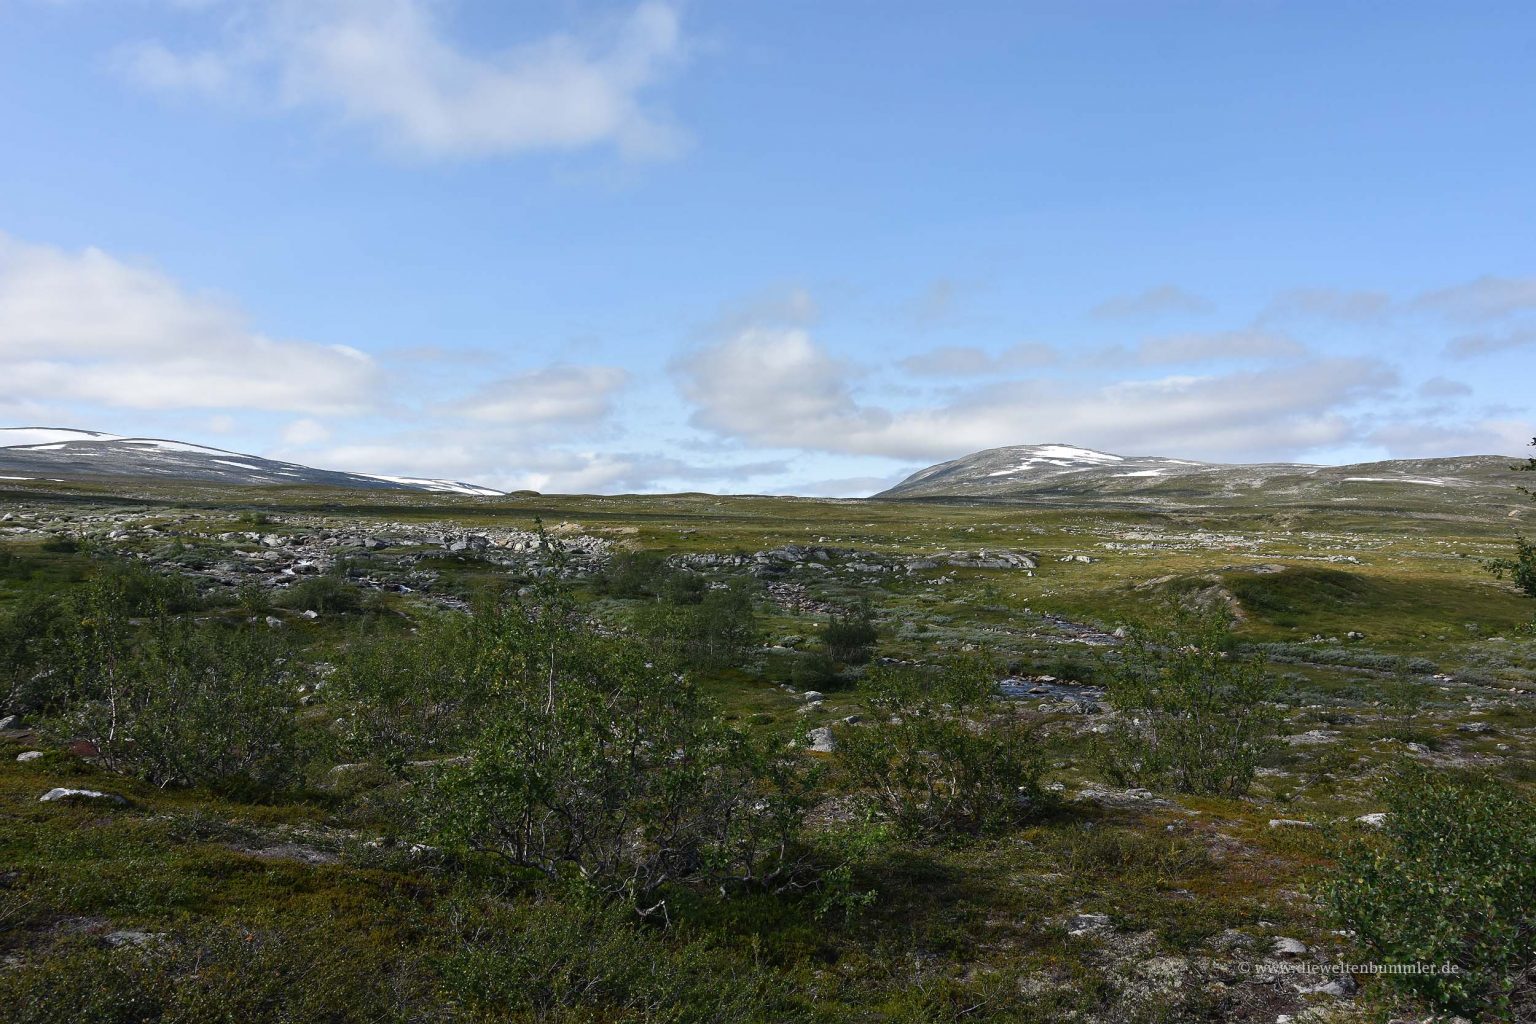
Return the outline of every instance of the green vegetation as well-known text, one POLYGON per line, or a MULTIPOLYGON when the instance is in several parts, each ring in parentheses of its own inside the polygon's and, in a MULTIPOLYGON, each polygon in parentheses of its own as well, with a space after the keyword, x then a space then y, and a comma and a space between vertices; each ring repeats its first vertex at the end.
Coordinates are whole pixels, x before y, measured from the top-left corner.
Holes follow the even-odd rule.
POLYGON ((1503 1020, 1526 1020, 1536 1007, 1536 805, 1516 794, 1509 786, 1484 778, 1456 778, 1416 768, 1403 770, 1386 790, 1388 815, 1381 833, 1359 837, 1348 845, 1325 892, 1335 915, 1357 933, 1360 942, 1380 963, 1451 965, 1455 972, 1390 975, 1391 981, 1441 1008, 1474 1015, 1486 1009, 1503 1020))
POLYGON ((991 698, 991 677, 972 666, 953 666, 937 672, 883 671, 868 677, 866 704, 876 720, 868 724, 841 730, 837 761, 856 789, 900 831, 913 836, 995 832, 1039 815, 1045 802, 1038 782, 1043 768, 1035 736, 1010 716, 974 717, 991 698))
POLYGON ((1530 795, 1536 783, 1536 647, 1527 598, 1481 568, 1508 548, 1507 518, 1345 505, 1207 509, 859 503, 703 496, 457 500, 426 495, 177 491, 160 498, 17 488, 15 532, 0 542, 0 715, 20 715, 0 739, 0 1016, 27 1021, 706 1022, 852 1024, 1097 1021, 1259 1022, 1316 1012, 1353 1024, 1455 1011, 1479 1022, 1530 1016, 1530 795), (1448 980, 1392 975, 1322 992, 1318 975, 1267 974, 1280 936, 1302 941, 1306 965, 1446 957, 1466 969, 1448 980), (1032 551, 1033 571, 954 564, 935 552, 1032 551), (56 787, 104 792, 126 800, 38 799, 56 787), (771 552, 814 543, 823 553, 796 563, 771 552), (1385 828, 1351 824, 1383 810, 1385 828))
POLYGON ((1259 763, 1271 745, 1277 718, 1268 704, 1273 692, 1261 661, 1237 651, 1223 613, 1175 608, 1165 626, 1137 629, 1107 665, 1108 700, 1120 714, 1097 744, 1097 761, 1117 783, 1173 788, 1179 792, 1235 796, 1247 793, 1259 763))

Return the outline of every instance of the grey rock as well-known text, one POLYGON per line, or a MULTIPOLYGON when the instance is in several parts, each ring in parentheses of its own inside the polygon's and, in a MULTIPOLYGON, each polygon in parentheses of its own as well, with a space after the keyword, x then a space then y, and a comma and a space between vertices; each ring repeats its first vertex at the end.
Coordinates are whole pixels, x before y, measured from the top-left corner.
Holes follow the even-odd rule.
POLYGON ((1110 919, 1108 915, 1100 913, 1086 913, 1073 916, 1067 923, 1068 934, 1072 936, 1082 936, 1108 930, 1110 926, 1110 919))
POLYGON ((1296 939, 1284 936, 1275 938, 1272 948, 1272 953, 1277 956, 1298 956, 1305 955, 1308 951, 1308 946, 1296 939))
POLYGON ((44 751, 30 750, 17 755, 16 760, 18 762, 24 763, 40 759, 44 756, 44 751))
POLYGON ((79 800, 99 800, 121 805, 127 803, 126 799, 118 795, 92 790, 62 787, 55 787, 39 798, 39 802, 51 802, 79 800))
POLYGON ((807 736, 809 743, 808 749, 815 752, 826 753, 835 752, 836 744, 831 726, 821 726, 808 731, 807 736))

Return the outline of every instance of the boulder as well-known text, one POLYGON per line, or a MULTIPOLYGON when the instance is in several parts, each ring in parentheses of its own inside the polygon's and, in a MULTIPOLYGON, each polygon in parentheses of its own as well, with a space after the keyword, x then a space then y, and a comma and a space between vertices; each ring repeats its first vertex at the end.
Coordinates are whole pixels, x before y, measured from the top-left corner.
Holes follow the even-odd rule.
POLYGON ((1298 956, 1305 955, 1308 951, 1308 946, 1296 939, 1284 936, 1275 938, 1272 948, 1272 953, 1277 956, 1298 956))
POLYGON ((122 805, 127 803, 126 799, 118 795, 93 790, 62 787, 55 787, 39 798, 40 802, 74 801, 78 800, 99 801, 122 805))

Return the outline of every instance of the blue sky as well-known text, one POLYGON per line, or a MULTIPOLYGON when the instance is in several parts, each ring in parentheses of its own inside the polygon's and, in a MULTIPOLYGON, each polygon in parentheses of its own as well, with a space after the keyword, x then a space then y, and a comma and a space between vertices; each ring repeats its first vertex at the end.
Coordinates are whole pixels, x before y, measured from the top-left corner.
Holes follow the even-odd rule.
POLYGON ((1062 441, 1133 455, 1326 461, 1517 451, 1535 432, 1529 383, 1536 368, 1536 8, 1527 3, 1010 3, 398 0, 0 0, 0 420, 179 438, 329 467, 571 491, 680 490, 863 494, 920 466, 988 446, 1062 441))

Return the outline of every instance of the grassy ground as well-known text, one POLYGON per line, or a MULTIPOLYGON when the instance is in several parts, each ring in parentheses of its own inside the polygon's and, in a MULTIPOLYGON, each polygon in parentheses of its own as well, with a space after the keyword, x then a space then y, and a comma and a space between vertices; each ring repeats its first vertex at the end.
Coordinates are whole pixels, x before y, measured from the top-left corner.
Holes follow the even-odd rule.
MULTIPOLYGON (((1185 509, 939 504, 705 496, 461 499, 417 495, 50 486, 9 489, 0 504, 24 521, 50 520, 87 535, 124 521, 200 538, 215 552, 243 543, 206 541, 212 533, 253 530, 298 534, 324 524, 385 533, 393 524, 448 524, 464 530, 545 526, 668 553, 752 553, 794 542, 866 550, 891 558, 985 549, 1035 552, 1033 572, 949 567, 885 573, 791 569, 778 579, 818 606, 870 599, 881 628, 879 657, 918 661, 982 651, 1003 668, 1092 684, 1115 627, 1148 617, 1170 600, 1221 604, 1239 615, 1238 638, 1269 650, 1290 740, 1267 760, 1249 797, 1222 799, 1117 791, 1098 774, 1088 750, 1093 718, 1065 702, 1035 702, 1024 713, 1038 726, 1061 807, 1048 819, 995 838, 950 843, 902 840, 833 801, 814 817, 822 842, 845 853, 855 900, 831 911, 810 899, 681 900, 668 930, 530 906, 505 879, 475 892, 514 890, 502 928, 576 952, 625 927, 677 983, 554 976, 522 954, 466 951, 463 887, 481 867, 370 842, 398 831, 388 787, 343 780, 321 765, 303 790, 263 804, 234 801, 197 790, 160 789, 107 773, 43 736, 16 730, 0 734, 0 949, 13 973, 56 962, 55 994, 110 970, 106 935, 227 928, 254 945, 228 962, 290 979, 291 1006, 275 995, 247 1019, 369 1019, 967 1021, 1269 1021, 1302 1011, 1343 1020, 1384 1020, 1399 1008, 1380 984, 1339 995, 1245 973, 1282 935, 1303 941, 1316 961, 1358 959, 1312 894, 1336 837, 1358 829, 1390 767, 1406 759, 1536 784, 1536 650, 1531 604, 1480 568, 1509 545, 1509 523, 1431 507, 1407 514, 1368 506, 1185 509), (39 803, 55 785, 103 789, 128 798, 124 807, 39 803), (532 997, 488 996, 480 969, 538 992, 585 992, 545 1006, 532 997), (293 954, 252 951, 266 932, 290 936, 293 954), (728 974, 740 991, 683 982, 708 970, 728 974), (357 994, 350 1009, 325 1004, 325 986, 357 994), (1409 681, 1424 687, 1411 706, 1394 696, 1409 681)), ((786 607, 758 588, 764 648, 702 684, 741 728, 790 732, 867 712, 855 670, 811 712, 784 681, 826 616, 786 607)), ((0 535, 0 615, 29 594, 67 592, 88 575, 102 548, 132 555, 164 542, 138 534, 88 551, 48 550, 40 534, 0 535)), ((280 616, 313 650, 335 653, 367 617, 376 631, 403 631, 422 607, 414 595, 388 594, 366 615, 280 616)), ((497 560, 406 549, 376 559, 380 573, 402 552, 438 580, 433 593, 467 593, 507 575, 497 560)), ((598 618, 621 620, 635 602, 585 598, 598 618)), ((84 1009, 70 1019, 141 1020, 84 1009)))

